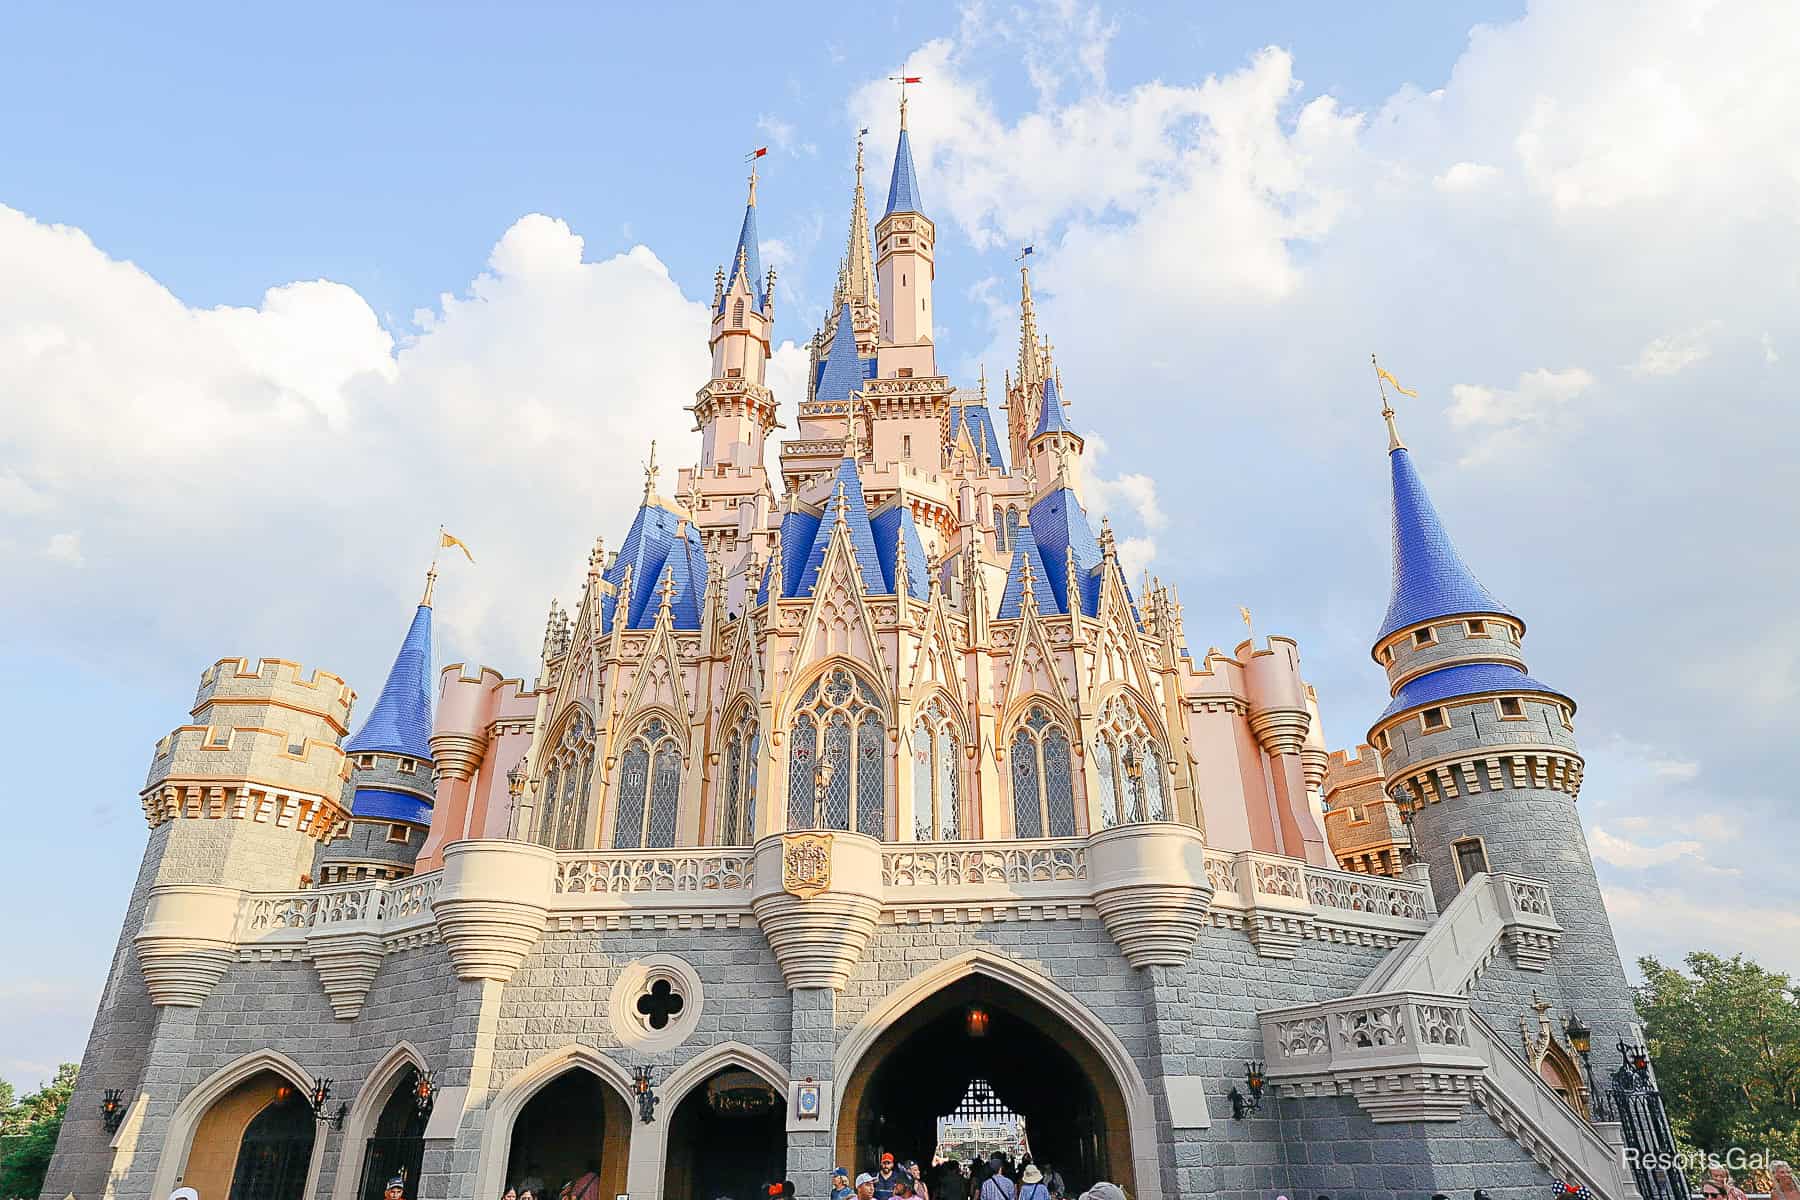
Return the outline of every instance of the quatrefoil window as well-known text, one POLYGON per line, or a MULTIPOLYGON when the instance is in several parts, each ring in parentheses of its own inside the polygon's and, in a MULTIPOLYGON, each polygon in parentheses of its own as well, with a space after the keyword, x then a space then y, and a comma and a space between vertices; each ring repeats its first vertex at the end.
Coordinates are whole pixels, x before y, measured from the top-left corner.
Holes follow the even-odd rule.
POLYGON ((671 1020, 682 1012, 686 1003, 684 997, 674 989, 670 981, 666 979, 657 979, 648 990, 637 998, 635 1005, 636 1011, 643 1017, 650 1028, 659 1031, 667 1028, 671 1020))

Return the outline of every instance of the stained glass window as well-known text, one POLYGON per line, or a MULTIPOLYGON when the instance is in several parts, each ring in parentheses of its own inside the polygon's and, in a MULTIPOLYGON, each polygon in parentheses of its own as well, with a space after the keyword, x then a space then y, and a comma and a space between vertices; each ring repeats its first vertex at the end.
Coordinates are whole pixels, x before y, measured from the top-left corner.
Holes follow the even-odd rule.
POLYGON ((814 682, 803 694, 790 723, 788 827, 853 830, 882 839, 886 826, 885 723, 882 707, 872 686, 845 667, 836 667, 814 682))
POLYGON ((620 760, 620 779, 613 838, 613 848, 673 847, 678 826, 682 752, 671 729, 659 716, 650 720, 629 739, 620 760))
POLYGON ((1094 764, 1099 783, 1102 826, 1169 819, 1165 796, 1164 757, 1142 712, 1122 694, 1113 696, 1101 709, 1094 741, 1094 764))
POLYGON ((755 827, 755 803, 756 757, 758 740, 756 720, 753 711, 745 710, 732 724, 726 740, 714 843, 721 845, 747 845, 753 840, 755 827))
POLYGON ((528 836, 539 844, 557 849, 580 849, 587 836, 587 809, 594 757, 594 728, 585 711, 577 706, 565 722, 546 763, 540 793, 541 800, 534 831, 528 836))
POLYGON ((1069 737, 1061 722, 1043 705, 1033 705, 1013 736, 1011 744, 1015 836, 1022 838, 1075 836, 1075 824, 1069 737))
POLYGON ((953 719, 941 696, 933 696, 920 713, 913 728, 914 774, 914 834, 917 841, 956 840, 961 836, 959 772, 957 758, 959 746, 953 719))

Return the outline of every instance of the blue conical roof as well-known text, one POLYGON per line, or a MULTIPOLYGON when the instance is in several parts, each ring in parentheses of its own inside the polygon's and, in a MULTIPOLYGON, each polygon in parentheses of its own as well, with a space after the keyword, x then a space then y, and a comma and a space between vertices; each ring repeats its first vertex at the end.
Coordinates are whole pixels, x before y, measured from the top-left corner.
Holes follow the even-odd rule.
POLYGON ((841 461, 835 474, 834 489, 822 512, 811 548, 797 583, 790 577, 791 595, 812 595, 838 518, 841 498, 842 510, 855 560, 866 592, 877 595, 886 593, 886 582, 855 462, 847 457, 841 461))
MULTIPOLYGON (((764 275, 761 266, 756 221, 756 207, 753 199, 747 204, 737 245, 733 252, 725 288, 726 294, 731 291, 739 275, 740 260, 743 264, 746 284, 752 295, 752 302, 757 311, 763 311, 765 297, 758 284, 764 275)), ((722 296, 718 311, 723 311, 724 301, 722 296)))
POLYGON ((861 389, 867 379, 864 363, 858 356, 850 306, 847 302, 841 309, 833 339, 824 362, 815 392, 815 399, 822 401, 848 399, 853 391, 861 389))
POLYGON ((1056 377, 1052 374, 1046 376, 1043 382, 1040 419, 1033 435, 1035 437, 1051 433, 1073 432, 1065 420, 1056 377))
POLYGON ((381 691, 363 725, 345 742, 345 752, 388 752, 431 762, 430 740, 432 719, 430 691, 431 675, 431 606, 419 605, 381 691))
POLYGON ((675 629, 699 629, 700 608, 707 581, 707 565, 698 530, 688 521, 653 498, 641 504, 617 557, 603 577, 616 590, 602 599, 602 632, 610 632, 619 616, 619 605, 623 600, 625 628, 646 629, 653 627, 660 609, 663 578, 667 574, 675 585, 671 602, 675 629), (632 572, 631 596, 617 594, 628 566, 632 572))
POLYGON ((1012 619, 1021 615, 1025 576, 1029 573, 1035 602, 1041 612, 1060 612, 1055 591, 1051 589, 1050 576, 1029 524, 1021 523, 1014 536, 1013 557, 996 615, 996 619, 1012 619))
POLYGON ((1489 593, 1461 558, 1440 519, 1405 447, 1398 447, 1390 451, 1393 507, 1392 520, 1393 564, 1391 601, 1376 641, 1381 642, 1396 631, 1431 620, 1454 615, 1490 613, 1515 616, 1489 593))
MULTIPOLYGON (((1056 612, 1067 613, 1070 609, 1067 563, 1069 552, 1073 551, 1080 594, 1076 597, 1082 612, 1091 615, 1097 613, 1104 555, 1074 491, 1066 485, 1052 490, 1033 504, 1028 516, 1035 543, 1047 571, 1056 612)), ((1038 604, 1047 610, 1051 607, 1040 592, 1038 604)))
POLYGON ((918 193, 917 181, 908 131, 903 126, 899 134, 885 214, 923 212, 918 193))

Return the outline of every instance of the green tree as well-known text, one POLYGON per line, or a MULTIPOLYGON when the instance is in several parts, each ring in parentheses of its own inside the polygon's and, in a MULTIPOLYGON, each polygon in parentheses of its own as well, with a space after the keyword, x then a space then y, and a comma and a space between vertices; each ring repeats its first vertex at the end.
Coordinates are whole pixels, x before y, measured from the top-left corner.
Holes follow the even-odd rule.
POLYGON ((1767 970, 1738 954, 1728 959, 1697 951, 1685 957, 1685 973, 1649 957, 1638 960, 1645 982, 1635 997, 1659 1083, 1677 1137, 1687 1148, 1722 1157, 1733 1147, 1791 1160, 1800 1159, 1800 999, 1788 976, 1767 970))
POLYGON ((0 1113, 0 1133, 8 1138, 4 1157, 0 1157, 0 1197, 34 1197, 39 1194, 78 1073, 78 1065, 64 1063, 53 1079, 22 1099, 12 1100, 13 1090, 8 1084, 0 1096, 10 1102, 0 1113))

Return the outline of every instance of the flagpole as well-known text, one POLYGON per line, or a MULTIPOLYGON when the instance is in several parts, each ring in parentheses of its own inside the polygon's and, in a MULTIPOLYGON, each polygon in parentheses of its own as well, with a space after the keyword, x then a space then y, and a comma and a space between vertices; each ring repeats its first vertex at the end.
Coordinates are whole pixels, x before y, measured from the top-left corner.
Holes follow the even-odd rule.
POLYGON ((1379 366, 1377 354, 1371 353, 1371 362, 1377 376, 1378 390, 1382 399, 1382 407, 1381 414, 1386 425, 1389 436, 1388 452, 1406 448, 1398 433, 1395 419, 1396 415, 1385 389, 1385 374, 1379 366))

